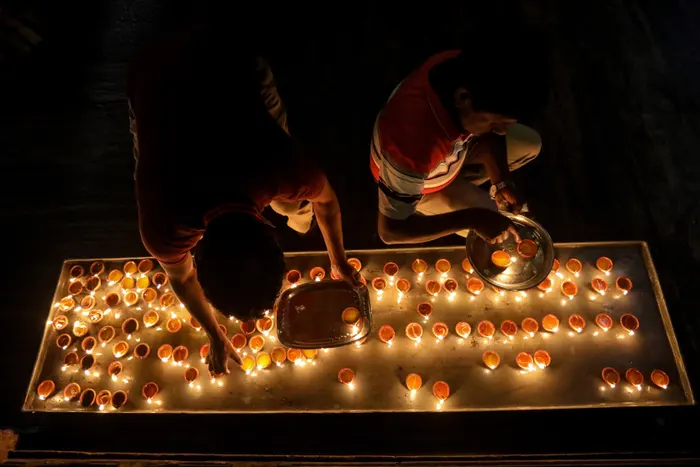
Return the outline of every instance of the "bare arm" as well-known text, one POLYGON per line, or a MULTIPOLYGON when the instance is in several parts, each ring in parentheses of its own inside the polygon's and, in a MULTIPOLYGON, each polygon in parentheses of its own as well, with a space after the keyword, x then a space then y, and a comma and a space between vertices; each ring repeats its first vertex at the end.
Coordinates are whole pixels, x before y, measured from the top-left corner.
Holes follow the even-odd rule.
POLYGON ((507 156, 506 139, 505 135, 501 135, 494 133, 488 133, 478 137, 472 156, 474 161, 483 164, 486 172, 492 184, 497 184, 509 178, 509 170, 507 156))
POLYGON ((327 248, 332 265, 339 265, 347 262, 346 254, 343 244, 343 239, 341 213, 339 203, 335 193, 328 181, 326 180, 325 186, 319 195, 311 200, 316 217, 327 248))

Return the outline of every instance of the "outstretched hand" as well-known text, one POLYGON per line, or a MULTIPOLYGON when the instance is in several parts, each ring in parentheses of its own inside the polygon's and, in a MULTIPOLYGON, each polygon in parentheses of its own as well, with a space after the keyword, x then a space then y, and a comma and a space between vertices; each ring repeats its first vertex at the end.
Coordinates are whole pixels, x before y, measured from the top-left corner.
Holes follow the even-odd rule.
POLYGON ((211 375, 215 377, 225 374, 229 374, 227 363, 228 358, 233 359, 239 366, 241 363, 241 359, 230 340, 225 336, 218 334, 215 337, 210 339, 210 348, 206 361, 211 375))
POLYGON ((333 276, 337 277, 348 282, 354 286, 358 287, 362 285, 361 278, 359 272, 355 269, 346 261, 342 262, 342 263, 332 266, 332 270, 333 276))

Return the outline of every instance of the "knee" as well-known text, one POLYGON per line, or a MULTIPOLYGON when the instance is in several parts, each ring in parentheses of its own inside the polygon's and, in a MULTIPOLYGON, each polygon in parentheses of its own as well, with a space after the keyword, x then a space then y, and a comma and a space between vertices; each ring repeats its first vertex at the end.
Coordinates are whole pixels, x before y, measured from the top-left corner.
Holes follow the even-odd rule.
POLYGON ((506 136, 508 159, 509 165, 512 171, 534 160, 540 153, 542 146, 542 140, 540 134, 532 128, 519 124, 514 124, 509 130, 506 136))

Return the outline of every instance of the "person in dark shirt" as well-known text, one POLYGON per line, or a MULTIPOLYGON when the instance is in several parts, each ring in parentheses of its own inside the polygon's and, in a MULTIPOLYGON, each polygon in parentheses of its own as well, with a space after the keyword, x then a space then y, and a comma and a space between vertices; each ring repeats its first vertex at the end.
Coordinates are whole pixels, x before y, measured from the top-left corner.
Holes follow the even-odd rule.
POLYGON ((272 308, 280 290, 285 269, 284 257, 275 237, 274 228, 261 214, 268 204, 276 211, 289 217, 289 226, 301 232, 308 230, 315 215, 327 247, 334 275, 359 285, 359 275, 347 262, 343 242, 340 207, 336 196, 324 173, 288 133, 285 114, 270 71, 265 61, 204 28, 194 28, 161 41, 143 52, 133 64, 128 85, 129 109, 136 161, 135 177, 141 237, 146 248, 160 263, 168 275, 174 291, 191 314, 200 322, 210 338, 209 367, 213 374, 226 373, 227 356, 241 363, 231 343, 219 328, 211 304, 221 313, 242 320, 256 319, 272 308))

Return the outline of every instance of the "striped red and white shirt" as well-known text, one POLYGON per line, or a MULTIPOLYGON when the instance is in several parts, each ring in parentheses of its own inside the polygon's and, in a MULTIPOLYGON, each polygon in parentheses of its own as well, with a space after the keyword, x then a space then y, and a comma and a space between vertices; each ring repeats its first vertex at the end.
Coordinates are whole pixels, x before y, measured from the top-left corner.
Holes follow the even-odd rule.
POLYGON ((470 135, 457 128, 429 81, 430 70, 440 64, 461 54, 458 49, 443 52, 432 57, 400 83, 376 118, 371 145, 371 171, 379 185, 379 209, 382 214, 393 219, 406 219, 414 213, 423 195, 441 190, 451 183, 459 174, 467 154, 467 145, 470 135))

